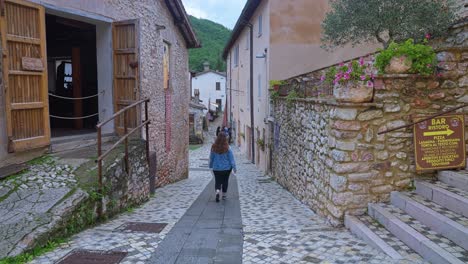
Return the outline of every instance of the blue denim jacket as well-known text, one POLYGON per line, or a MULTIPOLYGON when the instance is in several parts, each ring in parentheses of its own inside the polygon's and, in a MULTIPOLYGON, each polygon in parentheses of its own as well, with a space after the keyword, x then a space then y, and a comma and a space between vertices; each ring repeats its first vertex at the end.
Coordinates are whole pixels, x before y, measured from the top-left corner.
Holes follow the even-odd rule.
POLYGON ((209 168, 211 168, 215 171, 222 171, 229 170, 233 169, 236 170, 236 165, 232 150, 230 148, 226 153, 220 154, 219 154, 212 152, 210 153, 209 168))

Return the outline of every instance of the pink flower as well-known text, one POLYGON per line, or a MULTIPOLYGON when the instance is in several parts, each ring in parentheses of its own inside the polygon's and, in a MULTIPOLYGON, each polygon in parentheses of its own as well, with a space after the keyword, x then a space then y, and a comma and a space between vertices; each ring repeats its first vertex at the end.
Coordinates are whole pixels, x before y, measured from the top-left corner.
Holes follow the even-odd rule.
POLYGON ((365 75, 361 75, 360 78, 363 82, 366 78, 366 76, 365 75))
POLYGON ((425 34, 425 38, 428 40, 432 37, 430 33, 426 33, 428 34, 425 34))
POLYGON ((324 74, 322 77, 321 75, 320 81, 323 81, 321 82, 325 81, 326 78, 324 74))
POLYGON ((370 75, 370 79, 372 79, 372 81, 375 77, 374 73, 371 73, 370 75))
POLYGON ((360 66, 364 66, 365 62, 364 63, 364 59, 362 56, 359 60, 359 64, 360 66))
POLYGON ((351 67, 345 72, 348 74, 352 73, 353 69, 351 67))
POLYGON ((373 87, 373 82, 372 81, 368 81, 367 84, 368 87, 373 87))
POLYGON ((338 65, 341 67, 345 66, 344 65, 344 62, 342 62, 338 65))
POLYGON ((345 73, 344 75, 344 79, 347 80, 351 79, 350 78, 350 74, 349 73, 345 73))
POLYGON ((438 77, 442 77, 444 75, 442 73, 438 73, 437 76, 438 77))

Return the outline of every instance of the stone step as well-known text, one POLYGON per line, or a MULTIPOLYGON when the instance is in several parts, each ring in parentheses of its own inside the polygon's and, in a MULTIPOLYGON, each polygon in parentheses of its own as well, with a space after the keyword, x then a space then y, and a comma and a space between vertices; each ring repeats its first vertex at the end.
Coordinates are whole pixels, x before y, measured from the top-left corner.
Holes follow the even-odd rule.
POLYGON ((413 259, 416 261, 420 257, 412 250, 405 245, 402 241, 395 237, 368 215, 358 216, 345 215, 345 226, 355 235, 363 240, 367 243, 375 248, 380 250, 395 260, 400 260, 405 258, 405 256, 413 255, 413 259))
MULTIPOLYGON (((75 136, 67 140, 59 139, 61 140, 52 141, 49 149, 49 153, 55 153, 88 147, 93 146, 97 146, 97 139, 95 135, 91 136, 84 136, 81 138, 75 136)), ((112 134, 102 137, 102 143, 112 142, 118 140, 118 137, 112 134)))
POLYGON ((421 255, 426 260, 432 263, 442 264, 443 263, 457 263, 459 264, 468 262, 468 252, 451 241, 438 233, 433 231, 428 227, 412 217, 406 214, 400 209, 392 205, 386 204, 369 204, 368 210, 369 214, 393 234, 402 241, 409 247, 421 255))
POLYGON ((438 180, 450 186, 458 188, 468 192, 468 171, 466 170, 454 171, 448 170, 438 171, 438 180))
POLYGON ((415 180, 416 193, 458 214, 468 217, 468 193, 460 189, 452 187, 444 183, 438 181, 432 183, 425 181, 419 180, 415 180))
POLYGON ((440 206, 413 193, 391 192, 391 201, 393 205, 399 208, 422 223, 429 227, 436 232, 451 240, 466 250, 468 250, 468 218, 456 214, 440 206))

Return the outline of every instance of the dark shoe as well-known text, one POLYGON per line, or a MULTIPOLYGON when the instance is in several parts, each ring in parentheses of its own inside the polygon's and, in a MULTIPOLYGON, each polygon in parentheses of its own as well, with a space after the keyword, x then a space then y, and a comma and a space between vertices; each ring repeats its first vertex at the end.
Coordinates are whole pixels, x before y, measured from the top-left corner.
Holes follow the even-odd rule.
POLYGON ((219 202, 220 201, 219 197, 219 193, 217 194, 216 195, 216 202, 219 202))
POLYGON ((222 200, 226 200, 227 196, 225 195, 223 195, 222 198, 222 200))

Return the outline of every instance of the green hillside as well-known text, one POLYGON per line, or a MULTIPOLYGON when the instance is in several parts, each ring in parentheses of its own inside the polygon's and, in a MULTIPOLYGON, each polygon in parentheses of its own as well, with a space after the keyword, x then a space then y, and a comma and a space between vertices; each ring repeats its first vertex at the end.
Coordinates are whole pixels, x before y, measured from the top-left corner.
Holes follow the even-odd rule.
POLYGON ((191 49, 189 52, 189 62, 190 70, 197 71, 203 71, 203 62, 208 60, 211 69, 222 71, 226 71, 226 64, 222 58, 222 51, 230 35, 231 31, 222 25, 205 19, 200 19, 190 16, 191 23, 202 45, 202 48, 196 49, 191 49))

